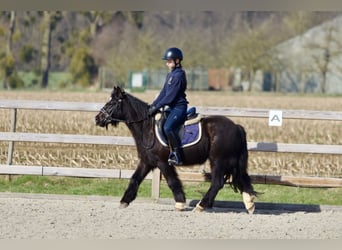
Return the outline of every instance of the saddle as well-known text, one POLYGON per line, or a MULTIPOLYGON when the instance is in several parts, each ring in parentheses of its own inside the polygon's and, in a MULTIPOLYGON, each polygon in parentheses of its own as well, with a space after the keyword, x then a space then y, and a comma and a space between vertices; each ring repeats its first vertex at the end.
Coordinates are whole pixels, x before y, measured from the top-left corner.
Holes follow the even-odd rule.
MULTIPOLYGON (((194 144, 198 143, 201 138, 202 134, 201 120, 202 118, 200 114, 196 112, 196 107, 191 107, 193 108, 188 109, 185 123, 178 128, 178 134, 181 141, 181 145, 183 148, 194 145, 194 144)), ((168 146, 168 141, 163 131, 163 126, 169 114, 169 110, 165 110, 155 115, 155 133, 160 143, 164 146, 168 146)))

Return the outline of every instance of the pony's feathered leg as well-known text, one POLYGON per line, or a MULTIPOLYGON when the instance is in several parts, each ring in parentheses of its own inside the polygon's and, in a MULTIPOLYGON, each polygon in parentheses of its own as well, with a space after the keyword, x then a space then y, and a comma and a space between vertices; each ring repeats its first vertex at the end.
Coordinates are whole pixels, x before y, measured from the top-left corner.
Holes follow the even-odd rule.
POLYGON ((166 162, 160 164, 159 167, 161 171, 161 172, 165 178, 167 183, 173 194, 176 203, 175 204, 175 209, 179 211, 181 211, 185 210, 186 199, 185 194, 183 190, 183 186, 182 183, 179 178, 175 168, 173 165, 169 166, 166 162))
POLYGON ((254 200, 256 197, 255 195, 250 195, 249 193, 245 192, 242 193, 243 200, 245 207, 247 210, 249 214, 253 214, 255 209, 255 205, 254 200))
POLYGON ((223 173, 224 169, 224 168, 221 167, 223 163, 223 161, 219 159, 209 161, 211 162, 211 167, 212 171, 211 176, 211 184, 209 189, 202 199, 196 206, 193 210, 195 212, 201 212, 205 210, 207 208, 211 208, 213 207, 215 198, 220 189, 222 189, 226 180, 223 173))
POLYGON ((136 198, 139 186, 146 176, 151 170, 152 168, 147 166, 147 165, 140 161, 137 168, 136 169, 131 178, 128 186, 120 202, 120 208, 125 208, 136 198))

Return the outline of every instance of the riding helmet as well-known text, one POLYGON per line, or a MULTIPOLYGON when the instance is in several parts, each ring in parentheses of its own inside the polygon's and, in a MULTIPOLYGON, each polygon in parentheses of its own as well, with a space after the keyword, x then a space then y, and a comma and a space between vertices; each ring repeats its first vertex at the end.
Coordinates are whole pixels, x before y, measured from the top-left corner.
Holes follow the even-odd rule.
POLYGON ((182 51, 179 48, 174 47, 167 49, 165 52, 163 58, 162 56, 162 60, 167 60, 172 59, 174 60, 178 58, 179 60, 183 60, 183 55, 182 51))

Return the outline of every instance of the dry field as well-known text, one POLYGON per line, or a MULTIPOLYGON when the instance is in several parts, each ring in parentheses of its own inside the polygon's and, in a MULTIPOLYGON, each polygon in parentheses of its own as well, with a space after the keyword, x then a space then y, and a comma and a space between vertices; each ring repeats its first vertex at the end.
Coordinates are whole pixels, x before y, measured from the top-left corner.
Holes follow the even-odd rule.
MULTIPOLYGON (((134 169, 137 162, 137 156, 134 147, 101 146, 97 145, 79 145, 43 143, 16 143, 13 164, 77 167, 134 169)), ((209 106, 255 108, 342 111, 342 97, 305 96, 259 93, 252 94, 224 92, 202 92, 188 91, 188 97, 191 106, 209 106)), ((244 118, 230 117, 236 122, 244 126, 247 132, 247 141, 322 144, 342 144, 342 122, 334 121, 302 120, 283 120, 283 127, 269 127, 267 118, 244 118)), ((251 152, 249 159, 249 172, 253 174, 299 175, 330 177, 342 177, 342 156, 337 155, 271 153, 251 152)), ((95 126, 94 121, 95 113, 89 112, 43 111, 25 110, 18 110, 17 132, 55 133, 124 136, 130 136, 128 129, 122 124, 117 128, 111 127, 107 130, 95 126)), ((61 92, 39 91, 35 92, 7 91, 1 91, 0 99, 45 100, 89 102, 106 102, 110 94, 109 92, 61 92)), ((10 110, 0 109, 0 131, 10 131, 10 110)), ((158 91, 148 91, 144 93, 134 93, 134 95, 147 102, 151 102, 156 95, 158 91)), ((6 163, 7 155, 7 143, 0 141, 0 164, 6 163)), ((186 171, 197 171, 198 166, 195 167, 186 171)))

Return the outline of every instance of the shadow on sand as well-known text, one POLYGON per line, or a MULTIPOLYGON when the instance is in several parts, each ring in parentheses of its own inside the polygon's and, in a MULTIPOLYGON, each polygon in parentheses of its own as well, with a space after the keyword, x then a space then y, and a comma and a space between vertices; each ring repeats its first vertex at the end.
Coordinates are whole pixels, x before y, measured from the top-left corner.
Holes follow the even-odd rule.
MULTIPOLYGON (((303 212, 312 213, 317 213, 323 211, 320 205, 296 204, 275 203, 271 203, 255 202, 255 210, 254 214, 270 214, 277 215, 287 213, 303 212)), ((220 212, 229 212, 244 213, 248 213, 244 206, 243 202, 233 201, 214 201, 214 207, 205 211, 207 212, 211 212, 215 213, 220 212)), ((195 207, 199 200, 191 200, 189 203, 190 210, 195 207)))

